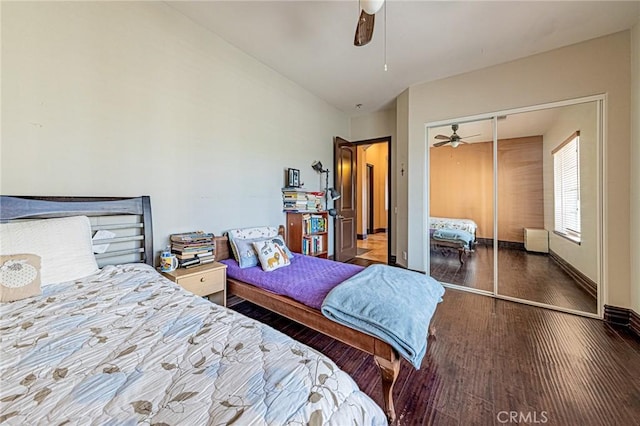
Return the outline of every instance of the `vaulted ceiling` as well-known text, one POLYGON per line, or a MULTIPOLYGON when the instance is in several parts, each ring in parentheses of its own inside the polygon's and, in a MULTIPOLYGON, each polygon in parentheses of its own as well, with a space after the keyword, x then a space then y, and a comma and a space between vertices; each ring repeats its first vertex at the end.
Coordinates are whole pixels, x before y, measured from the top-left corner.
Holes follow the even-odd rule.
POLYGON ((388 0, 376 17, 373 40, 367 46, 355 47, 353 42, 359 9, 358 0, 308 1, 168 1, 170 6, 266 65, 348 114, 355 115, 381 110, 393 105, 396 97, 409 86, 479 69, 628 29, 640 20, 640 1, 526 1, 410 1, 388 0))

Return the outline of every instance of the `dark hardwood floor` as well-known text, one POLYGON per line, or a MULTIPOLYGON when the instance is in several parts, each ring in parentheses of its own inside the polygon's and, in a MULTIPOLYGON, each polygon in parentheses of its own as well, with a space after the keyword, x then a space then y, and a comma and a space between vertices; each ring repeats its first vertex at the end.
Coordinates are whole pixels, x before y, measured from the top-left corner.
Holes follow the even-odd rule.
MULTIPOLYGON (((530 253, 522 250, 501 248, 498 251, 498 294, 591 313, 597 313, 597 301, 579 286, 572 277, 568 274, 547 254, 530 253)), ((493 264, 494 258, 492 246, 478 245, 473 253, 467 255, 464 265, 459 264, 457 251, 446 250, 431 250, 431 275, 440 281, 493 292, 493 264)))
MULTIPOLYGON (((437 335, 429 339, 428 350, 420 370, 415 370, 404 359, 394 393, 398 419, 395 425, 490 425, 513 424, 584 425, 640 425, 640 342, 623 329, 616 329, 601 321, 454 290, 447 289, 443 301, 437 309, 433 321, 437 335), (514 414, 519 421, 506 422, 514 414)), ((267 324, 329 356, 358 383, 359 387, 381 405, 382 399, 378 371, 371 356, 266 310, 236 298, 233 309, 267 324)))

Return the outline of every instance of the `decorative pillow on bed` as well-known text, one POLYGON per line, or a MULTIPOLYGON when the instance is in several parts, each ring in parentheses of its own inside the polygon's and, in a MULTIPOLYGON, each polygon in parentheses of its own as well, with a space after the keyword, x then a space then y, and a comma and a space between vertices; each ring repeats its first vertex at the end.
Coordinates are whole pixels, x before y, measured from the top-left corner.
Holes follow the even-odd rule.
POLYGON ((278 235, 278 229, 274 227, 266 226, 261 227, 253 227, 247 228, 233 229, 228 231, 228 235, 230 240, 244 239, 255 239, 273 237, 278 235))
POLYGON ((290 257, 280 244, 274 239, 261 240, 252 244, 257 253, 261 266, 264 271, 272 271, 290 264, 290 257))
POLYGON ((247 268, 255 266, 258 264, 258 258, 256 253, 253 247, 253 243, 261 241, 265 238, 257 238, 255 239, 230 239, 230 244, 232 248, 233 254, 241 269, 242 268, 247 268))
POLYGON ((24 253, 32 253, 41 257, 41 285, 45 286, 50 284, 78 279, 95 273, 98 269, 92 247, 90 222, 86 216, 74 216, 65 218, 38 220, 0 224, 0 255, 6 255, 24 253))
POLYGON ((235 239, 231 240, 231 245, 236 259, 241 269, 256 266, 259 264, 259 257, 253 243, 258 243, 266 241, 270 241, 277 245, 286 253, 289 258, 293 257, 293 255, 284 242, 281 236, 277 235, 269 238, 243 239, 235 239))
POLYGON ((39 256, 32 254, 15 254, 13 255, 0 256, 0 302, 10 302, 36 296, 41 294, 41 287, 40 272, 41 260, 39 256))
POLYGON ((241 268, 246 268, 258 265, 258 259, 254 249, 253 250, 252 242, 271 237, 278 236, 278 231, 275 227, 264 226, 262 227, 256 227, 232 229, 227 232, 230 244, 234 257, 241 268))

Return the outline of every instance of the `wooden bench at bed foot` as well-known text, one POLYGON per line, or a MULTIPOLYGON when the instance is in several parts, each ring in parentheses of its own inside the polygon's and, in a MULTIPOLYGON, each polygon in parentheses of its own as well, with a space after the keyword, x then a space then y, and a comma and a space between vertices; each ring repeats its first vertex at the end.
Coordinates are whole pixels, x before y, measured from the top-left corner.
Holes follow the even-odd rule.
POLYGON ((395 408, 393 398, 393 388, 399 374, 400 368, 400 360, 398 354, 393 351, 394 355, 391 360, 384 358, 380 356, 374 355, 374 360, 380 371, 382 381, 383 399, 383 408, 390 424, 394 422, 396 418, 395 408))

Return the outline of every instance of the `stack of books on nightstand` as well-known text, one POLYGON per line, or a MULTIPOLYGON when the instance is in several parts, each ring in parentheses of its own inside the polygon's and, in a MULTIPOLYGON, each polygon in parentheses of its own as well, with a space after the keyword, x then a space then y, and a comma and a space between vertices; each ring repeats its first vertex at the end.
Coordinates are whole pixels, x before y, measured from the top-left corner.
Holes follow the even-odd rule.
POLYGON ((214 234, 200 231, 185 233, 170 235, 171 245, 171 251, 178 259, 180 267, 187 268, 213 262, 214 258, 215 247, 214 234))

